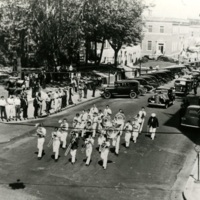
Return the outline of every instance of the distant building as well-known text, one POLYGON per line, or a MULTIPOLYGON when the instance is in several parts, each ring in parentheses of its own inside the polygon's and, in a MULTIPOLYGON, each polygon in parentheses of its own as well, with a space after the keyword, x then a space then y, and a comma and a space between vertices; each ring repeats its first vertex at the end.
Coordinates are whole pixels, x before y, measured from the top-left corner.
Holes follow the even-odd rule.
POLYGON ((188 20, 179 19, 167 18, 156 17, 148 16, 146 19, 146 25, 144 29, 144 38, 141 45, 142 49, 142 56, 148 56, 151 58, 156 58, 161 55, 163 55, 177 59, 178 59, 180 52, 185 48, 187 48, 188 44, 188 40, 190 32, 189 25, 190 25, 188 20))

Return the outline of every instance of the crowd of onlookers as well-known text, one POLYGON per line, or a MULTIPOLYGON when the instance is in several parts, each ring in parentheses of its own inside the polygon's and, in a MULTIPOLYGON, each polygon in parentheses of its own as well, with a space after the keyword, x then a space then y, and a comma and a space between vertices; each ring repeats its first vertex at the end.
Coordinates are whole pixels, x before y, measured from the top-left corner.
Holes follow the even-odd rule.
POLYGON ((69 105, 74 104, 74 94, 77 93, 78 95, 78 101, 82 101, 82 98, 88 98, 88 89, 92 90, 92 97, 95 97, 95 93, 99 83, 94 80, 89 85, 87 81, 82 79, 77 79, 77 77, 73 77, 68 85, 68 86, 57 88, 52 87, 52 91, 45 92, 46 82, 46 76, 44 72, 38 74, 34 74, 36 73, 25 75, 24 77, 20 93, 14 93, 14 90, 8 90, 8 96, 7 100, 4 96, 1 96, 0 103, 0 115, 2 120, 12 121, 13 120, 20 120, 24 119, 25 120, 31 117, 37 118, 42 115, 47 115, 58 112, 69 105), (30 99, 33 100, 33 113, 28 113, 29 103, 30 99), (28 97, 28 90, 32 91, 30 97, 28 97))

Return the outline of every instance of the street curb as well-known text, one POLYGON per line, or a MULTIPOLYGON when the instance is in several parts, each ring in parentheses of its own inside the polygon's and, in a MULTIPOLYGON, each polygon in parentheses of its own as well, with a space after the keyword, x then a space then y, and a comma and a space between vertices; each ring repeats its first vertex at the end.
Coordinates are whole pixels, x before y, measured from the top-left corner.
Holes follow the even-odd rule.
POLYGON ((59 115, 66 110, 67 110, 74 107, 88 102, 99 99, 102 97, 100 96, 96 97, 95 97, 91 99, 89 99, 85 101, 79 102, 75 104, 68 106, 64 108, 59 112, 57 113, 53 113, 50 115, 44 115, 36 119, 32 118, 28 119, 29 120, 14 121, 8 122, 0 121, 0 124, 12 124, 12 125, 16 124, 20 124, 24 123, 26 125, 27 122, 34 122, 34 121, 36 122, 41 120, 45 118, 45 119, 48 118, 49 118, 59 115))
POLYGON ((197 166, 197 157, 194 161, 194 165, 192 169, 191 174, 190 174, 185 187, 184 191, 182 193, 184 200, 197 200, 192 197, 192 192, 194 185, 194 177, 193 177, 195 173, 197 166))

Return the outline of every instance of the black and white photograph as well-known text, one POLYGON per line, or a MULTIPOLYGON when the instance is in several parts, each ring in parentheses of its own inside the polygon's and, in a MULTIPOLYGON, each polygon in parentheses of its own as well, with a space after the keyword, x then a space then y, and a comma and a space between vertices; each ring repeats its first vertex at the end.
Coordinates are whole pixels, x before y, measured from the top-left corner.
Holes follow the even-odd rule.
POLYGON ((200 0, 0 0, 0 200, 200 200, 200 0))

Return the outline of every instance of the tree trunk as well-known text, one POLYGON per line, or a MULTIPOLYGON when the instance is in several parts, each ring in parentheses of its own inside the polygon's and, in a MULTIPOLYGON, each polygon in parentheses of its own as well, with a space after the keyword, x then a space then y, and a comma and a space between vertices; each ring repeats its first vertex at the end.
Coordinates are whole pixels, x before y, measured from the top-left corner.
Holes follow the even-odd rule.
POLYGON ((105 43, 105 39, 103 39, 100 53, 100 56, 97 63, 98 67, 100 64, 103 53, 105 43))
POLYGON ((117 61, 119 49, 114 49, 114 65, 117 69, 117 63, 118 65, 117 61))

